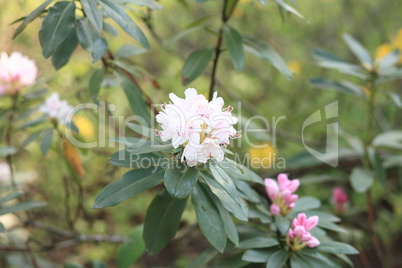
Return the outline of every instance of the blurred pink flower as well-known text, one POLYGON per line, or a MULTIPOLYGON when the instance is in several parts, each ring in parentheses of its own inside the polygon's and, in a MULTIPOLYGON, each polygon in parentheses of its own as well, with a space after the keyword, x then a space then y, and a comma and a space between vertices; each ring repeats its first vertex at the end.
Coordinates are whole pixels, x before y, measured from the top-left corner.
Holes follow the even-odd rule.
POLYGON ((71 117, 68 116, 68 112, 73 108, 64 100, 60 100, 58 93, 54 92, 48 97, 40 107, 39 110, 44 113, 47 114, 50 118, 57 119, 60 123, 65 124, 71 121, 71 117))
POLYGON ((293 194, 298 188, 301 182, 297 179, 293 180, 289 180, 287 175, 283 173, 279 174, 277 179, 278 183, 274 179, 266 178, 265 181, 266 191, 268 196, 271 200, 273 204, 271 205, 270 210, 272 215, 286 215, 294 208, 295 204, 294 202, 298 199, 298 195, 293 194))
POLYGON ((287 238, 287 243, 293 251, 297 251, 301 249, 306 246, 311 248, 316 247, 320 245, 320 241, 316 237, 312 236, 309 232, 311 230, 318 224, 319 218, 318 216, 312 216, 307 218, 305 213, 299 213, 298 215, 292 222, 291 228, 289 230, 287 238))
POLYGON ((36 78, 38 74, 38 71, 36 66, 35 61, 31 60, 27 57, 18 52, 13 52, 9 57, 4 51, 0 55, 0 95, 8 94, 13 95, 23 87, 28 86, 34 84, 36 78))
POLYGON ((347 194, 344 191, 342 187, 335 187, 332 192, 332 200, 336 207, 338 213, 342 214, 345 208, 346 204, 349 200, 349 198, 347 194))

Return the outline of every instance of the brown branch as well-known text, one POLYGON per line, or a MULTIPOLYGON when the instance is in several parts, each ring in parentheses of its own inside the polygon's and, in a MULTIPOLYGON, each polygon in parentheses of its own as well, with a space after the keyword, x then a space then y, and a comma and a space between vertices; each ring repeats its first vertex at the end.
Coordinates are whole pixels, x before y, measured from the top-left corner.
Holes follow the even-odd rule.
POLYGON ((226 13, 229 1, 228 0, 224 0, 221 18, 222 22, 222 24, 219 30, 217 42, 215 48, 215 55, 214 57, 212 70, 210 79, 209 100, 210 101, 212 100, 213 92, 214 94, 214 89, 216 82, 216 76, 219 59, 221 53, 221 49, 223 37, 223 31, 226 23, 228 22, 232 15, 238 3, 238 0, 235 0, 232 4, 228 12, 226 13))

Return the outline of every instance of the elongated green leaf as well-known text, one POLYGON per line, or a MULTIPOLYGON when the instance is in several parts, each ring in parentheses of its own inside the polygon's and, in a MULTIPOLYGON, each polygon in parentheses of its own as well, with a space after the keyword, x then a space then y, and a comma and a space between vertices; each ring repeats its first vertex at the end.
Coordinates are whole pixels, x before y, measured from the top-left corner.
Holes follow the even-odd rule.
POLYGON ((282 267, 286 262, 289 256, 288 252, 282 249, 280 250, 279 250, 273 254, 272 255, 269 259, 266 267, 269 268, 275 268, 282 267))
POLYGON ((193 32, 203 28, 203 26, 201 25, 197 25, 186 29, 185 30, 178 33, 172 37, 166 42, 165 42, 164 46, 165 48, 169 48, 171 45, 184 37, 189 34, 193 32))
POLYGON ((318 221, 318 226, 323 228, 326 229, 331 230, 337 232, 343 233, 347 233, 347 231, 336 224, 330 221, 323 219, 320 218, 319 223, 318 221))
POLYGON ((275 224, 280 233, 284 235, 287 233, 290 227, 290 221, 287 217, 279 215, 280 216, 275 216, 275 224))
POLYGON ((0 233, 4 233, 5 232, 5 228, 3 224, 0 222, 0 233))
POLYGON ((77 20, 77 26, 76 30, 79 42, 83 48, 91 52, 92 57, 94 62, 98 61, 105 53, 108 47, 106 40, 102 37, 92 25, 87 18, 77 20))
POLYGON ((114 36, 117 36, 118 35, 118 31, 110 24, 106 22, 103 22, 103 27, 106 32, 114 36))
POLYGON ((322 242, 319 247, 317 247, 318 250, 323 252, 327 252, 337 254, 359 254, 359 252, 352 246, 345 243, 338 242, 332 241, 324 241, 326 242, 322 242))
POLYGON ((232 177, 238 179, 252 182, 264 185, 264 183, 260 176, 248 168, 242 165, 237 163, 229 158, 225 157, 222 161, 217 164, 228 174, 232 177))
POLYGON ((217 249, 218 251, 223 252, 225 248, 227 240, 223 223, 217 208, 206 192, 201 184, 197 183, 193 190, 192 195, 192 201, 197 217, 198 223, 202 232, 213 247, 217 249))
POLYGON ((0 157, 5 157, 11 155, 15 155, 13 154, 17 153, 18 149, 16 147, 10 146, 6 146, 4 147, 0 147, 0 157))
POLYGON ((128 198, 140 193, 162 182, 163 179, 164 169, 151 167, 147 169, 140 169, 132 170, 126 173, 117 181, 110 184, 105 187, 97 197, 94 204, 92 208, 97 209, 109 206, 114 206, 128 198))
POLYGON ((181 199, 187 197, 192 191, 198 179, 198 172, 197 168, 192 167, 184 168, 180 168, 174 167, 166 169, 164 177, 164 183, 167 190, 171 196, 177 198, 181 199))
POLYGON ((49 8, 49 10, 43 21, 42 26, 39 32, 39 37, 42 48, 42 52, 45 58, 51 57, 56 50, 59 45, 67 38, 74 27, 75 19, 75 3, 71 1, 62 1, 56 3, 53 7, 49 8))
POLYGON ((44 12, 46 8, 53 0, 48 0, 44 2, 33 11, 27 16, 26 16, 24 20, 16 30, 13 35, 13 39, 17 36, 22 32, 24 31, 24 30, 27 26, 30 23, 34 20, 44 12))
POLYGON ((356 96, 363 97, 365 97, 365 94, 363 90, 357 85, 351 82, 347 81, 342 81, 338 82, 329 80, 322 78, 311 78, 309 82, 313 87, 316 87, 322 89, 329 89, 339 91, 339 92, 352 94, 356 96))
POLYGON ((352 171, 350 178, 350 181, 353 188, 356 192, 363 193, 370 189, 372 185, 374 182, 374 178, 373 173, 369 170, 364 169, 360 167, 355 167, 352 171))
POLYGON ((212 178, 209 174, 201 173, 202 176, 207 183, 212 192, 218 197, 224 207, 229 211, 237 218, 243 221, 247 221, 248 211, 247 207, 245 203, 241 198, 239 193, 231 180, 227 175, 223 177, 218 171, 214 171, 212 178))
POLYGON ((53 129, 51 128, 47 129, 43 132, 41 143, 40 146, 43 157, 44 156, 46 155, 52 143, 53 137, 53 129))
POLYGON ((122 83, 121 85, 127 97, 127 99, 134 114, 144 119, 147 124, 151 126, 151 116, 144 99, 140 91, 136 85, 126 78, 122 83))
POLYGON ((372 65, 373 61, 369 53, 366 48, 365 48, 355 39, 351 36, 347 34, 344 34, 343 36, 344 40, 354 54, 362 63, 362 64, 367 66, 367 63, 370 67, 372 65))
POLYGON ((143 225, 138 225, 132 232, 129 236, 130 241, 126 242, 120 246, 117 255, 117 264, 118 268, 128 268, 132 265, 144 254, 145 250, 145 244, 142 238, 143 230, 143 225))
POLYGON ((97 70, 91 75, 89 82, 89 91, 92 99, 95 100, 96 100, 97 96, 98 95, 101 88, 101 85, 104 78, 105 70, 106 69, 102 68, 97 70))
POLYGON ((198 77, 203 71, 211 60, 213 56, 214 52, 214 49, 203 49, 192 52, 189 56, 188 56, 185 62, 181 72, 182 81, 183 85, 186 85, 190 83, 198 77))
POLYGON ((19 197, 22 196, 23 193, 21 192, 14 192, 16 193, 12 193, 6 196, 7 197, 0 198, 0 203, 3 207, 4 206, 3 203, 4 203, 19 197))
POLYGON ((116 57, 123 58, 125 58, 140 54, 147 52, 148 50, 145 49, 141 47, 131 44, 126 44, 122 46, 121 46, 117 52, 116 55, 116 57))
POLYGON ((304 211, 302 212, 309 210, 320 207, 321 203, 320 200, 317 199, 312 197, 300 197, 295 203, 294 211, 304 211))
POLYGON ((278 53, 267 43, 261 40, 256 39, 248 36, 243 36, 243 40, 245 45, 245 51, 271 63, 275 68, 283 74, 286 78, 291 79, 292 73, 288 67, 286 63, 278 53))
POLYGON ((391 130, 389 131, 383 132, 376 136, 373 140, 372 144, 376 147, 382 147, 394 149, 402 150, 402 131, 398 130, 391 130))
POLYGON ((131 4, 139 6, 144 6, 148 7, 153 10, 158 10, 163 8, 164 7, 155 1, 153 0, 114 0, 115 3, 127 4, 131 4))
POLYGON ((240 242, 239 247, 240 248, 248 249, 249 248, 267 248, 275 246, 279 244, 278 240, 274 238, 270 237, 256 237, 254 238, 253 238, 240 242))
POLYGON ((312 251, 305 250, 297 252, 297 254, 293 255, 291 259, 291 264, 293 259, 293 258, 300 257, 303 261, 303 262, 307 264, 307 268, 318 268, 327 267, 331 268, 334 267, 338 268, 342 267, 340 266, 330 259, 328 258, 324 255, 316 251, 312 251))
POLYGON ((276 3, 285 11, 293 14, 302 19, 305 19, 304 16, 300 13, 294 8, 286 3, 282 0, 275 0, 276 3))
POLYGON ((34 209, 42 207, 46 205, 46 202, 41 202, 27 201, 29 202, 25 202, 19 203, 15 205, 7 207, 4 207, 0 209, 0 216, 3 215, 11 213, 15 213, 28 210, 34 209))
POLYGON ((142 141, 136 144, 132 145, 128 148, 125 150, 130 153, 142 154, 154 152, 164 151, 168 152, 172 150, 173 146, 171 144, 167 144, 159 145, 161 144, 156 144, 152 141, 146 140, 142 140, 142 141))
POLYGON ((73 29, 70 33, 70 34, 57 48, 52 57, 52 63, 56 70, 57 70, 63 67, 68 61, 78 45, 78 40, 75 29, 73 29))
POLYGON ((231 241, 237 246, 238 246, 239 242, 239 235, 238 235, 236 227, 231 216, 228 212, 222 205, 220 201, 208 188, 204 188, 208 193, 210 197, 211 198, 218 209, 223 223, 226 235, 229 239, 231 241))
POLYGON ((243 41, 242 36, 233 28, 229 26, 228 26, 224 28, 224 36, 229 53, 233 63, 237 71, 239 72, 243 69, 244 65, 244 58, 243 41))
POLYGON ((86 16, 91 23, 100 34, 102 31, 102 16, 99 10, 97 5, 96 0, 80 0, 82 4, 82 6, 86 16))
POLYGON ((382 160, 380 156, 377 152, 374 152, 373 158, 372 160, 374 163, 375 170, 378 178, 383 186, 383 187, 387 187, 387 176, 386 171, 383 164, 382 160))
POLYGON ((22 146, 25 147, 31 143, 33 141, 39 137, 42 132, 42 130, 39 130, 28 137, 23 141, 22 146))
POLYGON ((105 12, 128 34, 139 42, 146 48, 149 48, 149 44, 147 38, 141 30, 133 21, 129 15, 127 15, 125 11, 119 6, 108 0, 99 0, 105 12))
POLYGON ((165 247, 168 242, 174 237, 178 229, 181 217, 187 203, 187 199, 179 199, 171 197, 169 193, 163 191, 154 198, 147 211, 145 219, 143 236, 147 249, 150 254, 155 254, 165 247))
POLYGON ((137 168, 145 168, 153 166, 160 166, 167 163, 170 160, 165 157, 158 156, 154 154, 150 153, 146 154, 141 154, 141 155, 134 153, 130 153, 125 150, 121 150, 113 154, 110 158, 109 163, 115 166, 122 167, 139 169, 137 168))
POLYGON ((251 249, 246 251, 243 256, 242 259, 249 262, 254 263, 266 263, 272 255, 274 253, 278 250, 276 249, 271 248, 267 249, 251 249))

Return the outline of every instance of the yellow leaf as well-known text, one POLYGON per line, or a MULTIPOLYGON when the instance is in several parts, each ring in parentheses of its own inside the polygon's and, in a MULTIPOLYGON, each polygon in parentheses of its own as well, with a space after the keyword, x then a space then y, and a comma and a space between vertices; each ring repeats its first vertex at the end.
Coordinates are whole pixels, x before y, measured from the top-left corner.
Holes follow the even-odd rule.
POLYGON ((67 139, 63 139, 63 153, 65 156, 67 160, 78 176, 81 177, 85 175, 85 171, 83 167, 81 158, 76 147, 70 143, 67 139))

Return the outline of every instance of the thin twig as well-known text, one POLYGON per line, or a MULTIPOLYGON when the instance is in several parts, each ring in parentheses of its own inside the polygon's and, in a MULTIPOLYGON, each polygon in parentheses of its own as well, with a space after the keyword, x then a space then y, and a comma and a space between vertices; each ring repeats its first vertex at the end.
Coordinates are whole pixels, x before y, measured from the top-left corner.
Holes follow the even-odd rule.
POLYGON ((210 79, 209 100, 210 101, 212 100, 213 92, 214 94, 214 89, 216 82, 216 76, 219 59, 221 53, 221 49, 223 37, 223 31, 226 24, 228 22, 232 15, 238 3, 238 0, 235 0, 230 7, 229 11, 227 12, 226 13, 228 6, 229 1, 228 0, 224 0, 221 18, 222 24, 219 30, 217 42, 215 48, 215 55, 214 57, 212 70, 210 79))

